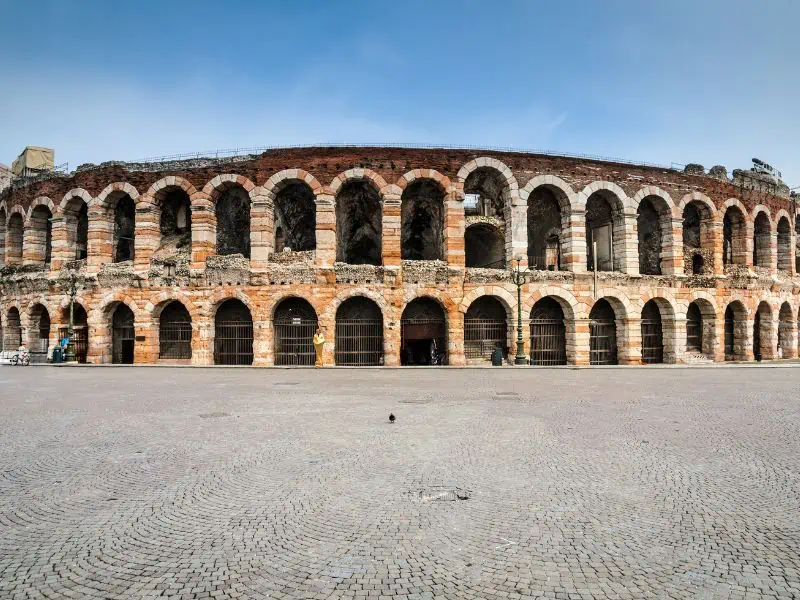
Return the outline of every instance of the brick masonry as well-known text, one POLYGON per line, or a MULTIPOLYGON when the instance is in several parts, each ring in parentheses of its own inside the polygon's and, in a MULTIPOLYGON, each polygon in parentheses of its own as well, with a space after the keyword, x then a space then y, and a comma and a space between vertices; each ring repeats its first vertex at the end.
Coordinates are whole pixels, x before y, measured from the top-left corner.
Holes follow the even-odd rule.
POLYGON ((648 300, 655 299, 663 321, 664 362, 686 361, 686 315, 690 302, 697 302, 704 317, 704 353, 709 360, 724 360, 724 314, 729 304, 735 313, 735 358, 753 359, 753 322, 760 312, 762 358, 778 358, 778 331, 781 330, 781 357, 796 357, 800 282, 795 272, 795 199, 721 179, 658 168, 533 154, 364 147, 272 150, 252 159, 207 164, 171 163, 162 169, 112 163, 0 193, 0 217, 3 269, 0 276, 0 320, 7 329, 10 309, 18 308, 25 340, 36 327, 33 317, 44 305, 51 319, 51 343, 67 320, 66 267, 76 268, 80 287, 77 299, 88 313, 90 362, 111 362, 111 313, 124 302, 135 315, 135 363, 159 361, 159 313, 172 299, 182 302, 192 317, 192 364, 212 364, 215 310, 228 298, 238 298, 252 311, 255 365, 274 364, 274 309, 283 300, 297 295, 312 303, 327 339, 325 361, 334 363, 336 308, 347 298, 362 295, 375 301, 383 313, 385 365, 400 364, 400 319, 407 302, 424 295, 438 301, 446 314, 449 365, 464 364, 464 315, 472 302, 484 295, 496 296, 508 313, 508 345, 514 349, 517 292, 507 272, 464 268, 464 182, 478 168, 494 169, 504 184, 506 263, 520 255, 527 266, 527 198, 542 185, 559 196, 562 218, 562 271, 536 271, 522 289, 522 312, 526 320, 536 300, 552 295, 565 313, 567 360, 574 365, 590 363, 589 314, 595 302, 605 297, 615 310, 620 364, 641 363, 641 310, 648 300), (345 182, 361 179, 379 191, 382 204, 382 266, 336 264, 336 197, 345 182), (401 200, 409 183, 422 179, 433 181, 442 192, 444 263, 412 265, 401 259, 401 200), (302 181, 313 191, 316 205, 316 250, 298 254, 294 263, 274 255, 274 200, 284 185, 302 181), (211 266, 216 250, 215 200, 230 186, 241 186, 250 198, 250 261, 237 268, 211 266), (152 257, 160 242, 159 205, 166 192, 181 189, 190 197, 192 238, 189 259, 175 273, 166 274, 152 257), (592 194, 601 194, 614 212, 614 272, 587 272, 585 206, 592 194), (646 197, 659 212, 662 275, 639 275, 637 208, 646 197), (688 262, 682 244, 682 210, 692 201, 703 210, 702 254, 711 262, 701 277, 684 272, 688 262), (127 194, 136 205, 135 260, 114 265, 114 202, 127 194), (88 258, 75 264, 75 215, 82 202, 89 206, 88 258), (744 217, 735 234, 733 264, 723 266, 723 217, 729 209, 744 217), (52 258, 45 264, 48 216, 51 229, 52 258), (788 230, 790 238, 778 243, 778 231, 788 230))

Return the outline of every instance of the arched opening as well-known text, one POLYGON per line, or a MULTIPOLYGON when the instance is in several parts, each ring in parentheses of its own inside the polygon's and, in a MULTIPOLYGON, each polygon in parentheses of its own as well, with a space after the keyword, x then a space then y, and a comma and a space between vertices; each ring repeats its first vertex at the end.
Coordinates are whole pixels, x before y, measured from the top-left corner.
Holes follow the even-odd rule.
POLYGON ((5 252, 6 244, 6 230, 7 216, 6 212, 4 208, 0 208, 0 265, 6 264, 6 256, 5 252))
MULTIPOLYGON (((73 332, 72 339, 76 355, 76 361, 83 364, 87 362, 89 333, 87 313, 82 305, 76 302, 73 307, 73 332)), ((70 309, 69 305, 62 309, 61 314, 61 323, 67 324, 61 326, 59 330, 59 340, 61 340, 69 334, 70 309)))
POLYGON ((792 266, 791 226, 788 219, 784 216, 779 219, 777 227, 777 266, 779 270, 790 273, 792 266))
POLYGON ((795 217, 795 273, 800 274, 800 214, 795 217))
POLYGON ((663 200, 654 196, 650 196, 641 200, 637 209, 637 224, 639 267, 639 274, 656 275, 662 274, 662 268, 661 264, 664 244, 664 221, 669 220, 671 216, 663 200))
POLYGON ((370 182, 358 180, 346 182, 338 192, 336 199, 337 261, 352 264, 380 265, 382 261, 381 250, 382 224, 382 214, 380 194, 370 182))
POLYGON ((784 302, 781 306, 779 314, 778 338, 777 342, 778 358, 793 358, 795 353, 794 348, 794 338, 795 334, 794 325, 794 321, 791 307, 788 302, 784 302))
POLYGON ((37 205, 33 210, 30 217, 30 221, 29 240, 30 246, 28 253, 34 264, 43 264, 47 265, 50 263, 52 254, 52 214, 48 207, 41 205, 37 205))
POLYGON ((696 302, 692 302, 688 307, 686 319, 687 347, 687 352, 703 352, 703 319, 701 310, 696 302))
POLYGON ((192 355, 192 319, 186 307, 180 301, 172 301, 162 310, 159 319, 159 359, 190 359, 192 355))
POLYGON ((614 309, 606 299, 600 299, 593 306, 589 314, 590 324, 590 365, 618 365, 617 350, 616 317, 614 309))
POLYGON ((159 258, 164 258, 181 254, 190 254, 192 238, 191 227, 191 203, 188 193, 180 188, 170 188, 157 198, 160 209, 159 227, 160 231, 160 244, 154 255, 159 258))
POLYGON ((250 197, 246 190, 240 185, 230 185, 221 192, 215 203, 216 229, 216 246, 217 254, 221 256, 239 254, 248 259, 250 258, 250 197))
POLYGON ((625 231, 624 220, 621 207, 615 196, 609 192, 602 190, 592 194, 586 202, 586 217, 587 269, 593 272, 595 261, 594 247, 597 251, 596 262, 598 271, 621 271, 621 259, 624 249, 625 231))
POLYGON ((441 188, 437 182, 425 179, 418 179, 409 184, 404 191, 401 198, 401 254, 403 260, 443 260, 444 194, 441 188))
POLYGON ((293 251, 310 251, 316 249, 316 205, 314 192, 309 185, 304 182, 293 180, 284 183, 276 195, 274 207, 275 213, 274 217, 277 247, 277 233, 279 228, 283 237, 283 249, 288 248, 293 251))
POLYGON ((685 206, 683 213, 683 225, 682 232, 684 259, 684 271, 695 275, 701 275, 713 273, 714 232, 713 227, 713 216, 708 206, 698 201, 692 201, 685 206))
POLYGON ((46 362, 46 358, 50 341, 51 320, 48 310, 42 304, 35 304, 30 311, 30 324, 28 328, 28 347, 31 354, 31 362, 46 362))
POLYGON ((401 365, 445 365, 447 361, 446 317, 443 309, 436 301, 430 298, 423 297, 415 299, 408 303, 402 314, 401 321, 401 365))
POLYGON ((221 365, 251 365, 253 361, 253 323, 250 311, 244 303, 237 299, 228 299, 221 304, 217 310, 215 317, 214 350, 214 364, 221 365))
POLYGON ((313 342, 313 338, 318 326, 318 321, 316 312, 309 302, 301 298, 294 297, 283 300, 276 308, 274 318, 275 340, 275 365, 296 365, 314 366, 316 357, 313 342))
POLYGON ((464 183, 464 191, 465 195, 464 208, 466 216, 477 216, 490 217, 505 220, 506 188, 505 177, 496 169, 489 167, 480 167, 470 173, 464 183))
POLYGON ((753 266, 769 268, 771 259, 770 250, 770 240, 771 230, 769 220, 767 216, 764 212, 760 212, 755 219, 754 224, 753 266))
POLYGON ((22 344, 22 333, 20 315, 18 310, 16 307, 12 307, 7 311, 6 325, 4 329, 4 350, 17 350, 22 344))
POLYGON ((116 199, 114 206, 113 253, 113 262, 122 262, 134 260, 135 256, 135 203, 129 195, 125 194, 116 199))
POLYGON ((774 359, 774 352, 772 346, 772 310, 768 303, 762 301, 759 305, 754 318, 753 333, 753 353, 756 361, 774 359))
POLYGON ((369 298, 359 296, 346 299, 338 308, 336 314, 335 349, 335 365, 350 366, 371 366, 382 365, 384 360, 383 319, 380 307, 369 298))
POLYGON ((492 353, 498 347, 502 349, 504 358, 508 356, 508 336, 507 313, 503 305, 495 296, 483 296, 472 302, 465 315, 464 326, 464 351, 466 360, 491 360, 492 353))
POLYGON ((723 220, 723 265, 746 265, 746 258, 747 252, 745 219, 743 214, 739 208, 735 206, 730 206, 726 211, 723 220))
POLYGON ((6 252, 5 259, 7 265, 18 265, 22 264, 24 228, 24 222, 22 216, 18 213, 12 213, 8 221, 8 225, 6 235, 6 252))
POLYGON ((545 297, 536 302, 531 311, 530 318, 530 365, 542 366, 563 365, 567 364, 566 345, 566 329, 563 310, 559 302, 551 297, 545 297))
POLYGON ((64 210, 64 214, 67 236, 67 247, 71 256, 70 260, 83 260, 87 258, 88 254, 88 207, 85 201, 79 197, 72 197, 68 202, 64 210))
POLYGON ((465 234, 465 267, 505 269, 505 246, 503 233, 496 226, 486 223, 476 223, 467 228, 465 234))
POLYGON ((113 312, 112 323, 112 362, 115 364, 133 364, 134 360, 135 337, 134 322, 134 313, 127 305, 120 303, 113 312))
POLYGON ((567 201, 561 189, 556 191, 545 186, 540 186, 531 192, 528 198, 527 215, 528 239, 528 264, 531 269, 544 270, 562 270, 562 252, 561 248, 564 226, 561 205, 567 201))
POLYGON ((724 329, 725 361, 746 360, 747 324, 747 317, 745 309, 742 303, 738 301, 733 301, 726 308, 724 329))
POLYGON ((663 333, 661 312, 655 300, 650 300, 644 305, 641 315, 642 361, 645 364, 658 364, 664 362, 664 354, 663 333))

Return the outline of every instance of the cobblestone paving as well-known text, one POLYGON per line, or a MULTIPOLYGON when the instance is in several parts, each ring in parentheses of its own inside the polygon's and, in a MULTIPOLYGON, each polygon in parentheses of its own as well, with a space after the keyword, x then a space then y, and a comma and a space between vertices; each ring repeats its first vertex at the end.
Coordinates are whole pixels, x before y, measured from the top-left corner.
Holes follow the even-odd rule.
POLYGON ((800 369, 416 370, 82 369, 0 368, 0 598, 497 598, 800 598, 800 369), (386 421, 391 410, 399 417, 393 426, 386 421))

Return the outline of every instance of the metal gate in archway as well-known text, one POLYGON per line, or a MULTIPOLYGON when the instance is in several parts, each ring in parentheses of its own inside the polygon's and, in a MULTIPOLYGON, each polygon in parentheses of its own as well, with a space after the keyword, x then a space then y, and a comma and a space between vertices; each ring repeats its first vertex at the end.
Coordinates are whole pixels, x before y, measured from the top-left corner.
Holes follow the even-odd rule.
POLYGON ((375 366, 383 364, 384 353, 383 344, 383 324, 381 319, 344 319, 336 321, 335 358, 336 365, 347 366, 375 366))
POLYGON ((530 364, 537 366, 567 365, 566 344, 566 330, 563 311, 558 302, 551 297, 546 297, 536 302, 531 312, 530 329, 530 364))
POLYGON ((130 308, 123 304, 117 307, 114 313, 112 324, 112 362, 115 364, 132 364, 134 361, 134 346, 135 342, 134 321, 134 315, 130 308))
POLYGON ((318 324, 316 313, 313 308, 306 300, 299 298, 288 298, 280 303, 275 312, 274 330, 275 350, 275 364, 281 366, 311 366, 315 364, 316 357, 313 340, 318 324))
POLYGON ((618 361, 617 356, 616 324, 614 320, 601 320, 590 320, 590 365, 616 365, 618 361))
POLYGON ((663 336, 662 321, 658 307, 651 299, 645 306, 642 312, 641 330, 642 346, 642 362, 645 364, 654 364, 663 363, 663 336))

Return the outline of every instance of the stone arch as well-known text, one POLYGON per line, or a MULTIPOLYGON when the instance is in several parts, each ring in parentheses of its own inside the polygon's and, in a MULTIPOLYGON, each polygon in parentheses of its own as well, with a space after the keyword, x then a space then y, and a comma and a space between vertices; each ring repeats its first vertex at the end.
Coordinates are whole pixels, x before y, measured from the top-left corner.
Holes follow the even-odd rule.
POLYGON ((406 302, 401 313, 401 344, 400 348, 401 360, 401 365, 410 365, 419 364, 424 365, 447 364, 448 351, 450 347, 449 332, 449 311, 439 295, 422 294, 406 302))
POLYGON ((258 312, 254 300, 248 296, 245 292, 240 289, 233 290, 223 287, 216 290, 204 298, 204 302, 205 310, 200 311, 203 317, 213 319, 220 306, 226 301, 230 299, 236 299, 243 303, 249 310, 255 321, 264 321, 264 311, 258 312))
MULTIPOLYGON (((379 193, 383 204, 383 196, 382 192, 387 185, 387 183, 383 177, 371 169, 363 168, 353 168, 345 171, 334 177, 329 186, 331 194, 335 197, 339 192, 341 187, 345 184, 351 181, 369 181, 376 189, 379 193)), ((314 180, 312 175, 311 180, 314 180)))
POLYGON ((80 260, 88 258, 88 238, 89 220, 88 211, 92 201, 91 195, 82 188, 74 188, 66 193, 62 199, 57 211, 58 216, 63 217, 66 236, 66 246, 63 250, 63 256, 65 260, 80 260))
POLYGON ((607 300, 614 310, 618 320, 627 319, 633 316, 637 316, 640 311, 632 302, 624 291, 616 288, 601 288, 595 294, 596 302, 601 299, 607 300))
POLYGON ((776 242, 777 266, 778 270, 789 273, 793 272, 794 254, 792 244, 792 229, 788 213, 782 209, 777 215, 777 235, 776 242))
POLYGON ((316 356, 313 340, 316 330, 320 326, 318 310, 311 302, 295 294, 291 294, 284 297, 274 305, 272 319, 274 334, 274 361, 276 365, 301 365, 310 366, 315 364, 316 356))
POLYGON ((491 360, 492 354, 498 346, 502 349, 505 359, 509 355, 513 346, 513 313, 507 298, 500 295, 490 294, 484 294, 474 299, 463 309, 464 315, 464 353, 467 361, 486 361, 491 360))
POLYGON ((197 321, 202 319, 207 316, 199 308, 190 295, 180 290, 161 291, 151 298, 143 308, 145 312, 149 313, 153 322, 157 321, 161 311, 167 305, 172 302, 180 302, 187 310, 193 321, 197 321))
POLYGON ((673 201, 669 194, 656 186, 647 186, 638 191, 631 201, 637 206, 637 227, 639 266, 638 273, 643 274, 674 274, 677 268, 675 256, 683 253, 678 251, 683 240, 676 239, 673 229, 673 220, 681 216, 676 214, 677 210, 673 201))
POLYGON ((372 299, 362 295, 354 295, 343 301, 337 308, 334 318, 335 325, 334 346, 334 360, 336 365, 349 366, 376 366, 384 364, 384 327, 385 317, 379 304, 372 299))
MULTIPOLYGON (((374 291, 363 287, 341 289, 328 303, 321 311, 317 311, 322 322, 331 323, 335 320, 336 313, 340 305, 351 298, 361 296, 369 299, 376 303, 380 309, 383 316, 385 326, 389 326, 393 320, 396 320, 395 309, 388 304, 383 294, 374 291)), ((274 305, 272 309, 274 319, 274 305)))
POLYGON ((51 312, 43 298, 33 300, 29 304, 26 313, 25 327, 27 331, 27 339, 25 342, 31 354, 36 356, 32 357, 35 362, 46 362, 46 356, 54 330, 52 321, 51 312))
POLYGON ((191 360, 194 332, 197 328, 197 324, 185 303, 178 299, 164 300, 155 306, 152 312, 154 318, 153 337, 158 338, 153 342, 157 343, 159 359, 180 360, 191 360))
POLYGON ((321 183, 310 173, 302 169, 285 169, 272 175, 263 185, 263 189, 270 200, 274 201, 277 194, 286 182, 295 181, 302 182, 309 186, 314 193, 315 197, 319 198, 325 195, 324 189, 321 183))
POLYGON ((679 309, 686 317, 686 352, 690 350, 690 345, 698 346, 697 350, 710 359, 714 359, 717 343, 717 309, 713 297, 705 293, 693 293, 689 301, 680 304, 679 309), (692 314, 693 304, 697 310, 692 314))
POLYGON ((677 212, 680 216, 689 203, 696 202, 706 207, 712 219, 716 220, 718 215, 718 211, 716 206, 712 200, 706 195, 698 191, 694 191, 684 195, 681 200, 677 208, 677 212))
POLYGON ((242 300, 230 296, 216 304, 213 314, 213 358, 214 364, 223 365, 249 365, 253 363, 255 353, 254 342, 254 320, 252 311, 242 300))
MULTIPOLYGON (((346 177, 341 183, 337 182, 335 194, 336 261, 351 264, 369 264, 379 266, 382 262, 383 198, 380 191, 383 180, 373 173, 373 177, 369 177, 365 174, 360 177, 354 175, 346 177)), ((351 168, 350 173, 357 171, 351 168)))
POLYGON ((6 350, 17 350, 22 343, 23 337, 23 312, 20 305, 14 302, 4 306, 3 311, 3 319, 4 319, 2 331, 3 335, 3 348, 6 350))
POLYGON ((55 207, 51 199, 44 197, 38 197, 33 201, 28 210, 25 226, 23 246, 23 264, 40 264, 49 265, 52 258, 53 234, 52 223, 55 207))
POLYGON ((593 243, 598 242, 598 271, 624 271, 628 268, 627 247, 628 229, 634 230, 626 226, 626 213, 635 214, 636 208, 621 188, 612 182, 604 181, 596 181, 586 186, 580 193, 578 203, 585 209, 586 247, 587 270, 594 271, 593 243))
POLYGON ((95 206, 106 206, 115 196, 128 195, 135 203, 139 198, 139 193, 134 186, 127 182, 115 182, 107 186, 101 191, 99 195, 92 200, 90 207, 91 208, 95 206))
POLYGON ((448 195, 452 190, 452 185, 450 179, 446 176, 433 169, 415 169, 404 173, 396 182, 401 195, 410 184, 420 179, 425 179, 433 181, 441 188, 443 195, 446 199, 448 195))
POLYGON ((750 348, 750 336, 748 324, 748 314, 745 302, 738 298, 732 298, 726 306, 724 316, 724 350, 725 360, 747 360, 750 348))
POLYGON ((458 306, 458 310, 462 313, 465 314, 474 301, 483 296, 496 296, 506 308, 509 316, 514 316, 517 304, 515 294, 501 286, 492 286, 488 285, 473 289, 463 296, 458 306))
POLYGON ((318 210, 320 206, 333 204, 323 187, 313 175, 301 169, 287 169, 273 174, 263 187, 267 202, 267 219, 272 221, 274 238, 272 245, 276 252, 282 251, 284 246, 296 251, 317 250, 317 230, 318 210))
POLYGON ((136 352, 135 331, 137 324, 144 323, 142 312, 130 298, 120 293, 111 296, 111 300, 103 301, 98 309, 100 313, 99 324, 92 327, 95 336, 102 332, 108 341, 101 345, 103 354, 101 362, 110 362, 116 364, 130 364, 135 362, 136 352))
POLYGON ((508 199, 512 205, 519 197, 519 185, 511 169, 503 162, 495 158, 482 156, 472 159, 463 165, 458 172, 456 178, 456 183, 463 188, 464 184, 471 173, 481 168, 490 168, 495 170, 505 179, 506 187, 508 191, 508 199))
POLYGON ((236 254, 240 254, 249 260, 251 252, 251 227, 253 207, 253 191, 255 187, 249 180, 241 176, 224 175, 215 177, 205 187, 203 192, 207 194, 213 206, 214 213, 215 245, 215 254, 222 256, 236 254))
POLYGON ((748 214, 743 204, 737 198, 730 198, 724 204, 720 213, 722 217, 723 241, 723 265, 739 265, 743 266, 748 264, 747 246, 748 214))
POLYGON ((797 339, 796 320, 794 311, 789 301, 785 301, 781 303, 778 313, 778 338, 777 336, 778 351, 777 358, 794 358, 797 353, 797 339))
MULTIPOLYGON (((576 319, 581 318, 584 312, 584 307, 577 300, 573 294, 565 289, 553 286, 542 286, 523 298, 522 307, 523 318, 530 318, 537 302, 549 298, 558 303, 563 313, 564 325, 565 354, 566 362, 570 364, 575 364, 578 345, 576 331, 576 319)), ((526 340, 531 341, 530 334, 526 340)), ((532 333, 529 326, 527 332, 532 333)))
POLYGON ((546 269, 563 270, 566 256, 572 249, 572 228, 570 224, 573 209, 576 205, 576 193, 564 182, 551 174, 532 178, 526 185, 521 195, 525 200, 527 212, 526 219, 528 266, 534 269, 546 269))
POLYGON ((406 174, 410 179, 401 178, 400 183, 401 191, 401 258, 405 260, 446 260, 446 205, 449 181, 434 171, 418 169, 406 174), (429 171, 439 177, 417 177, 416 173, 429 171))
POLYGON ((202 190, 203 194, 210 199, 212 203, 216 202, 223 191, 233 186, 240 186, 245 190, 252 199, 257 188, 251 180, 244 176, 233 174, 220 174, 211 179, 208 183, 205 184, 202 190))
POLYGON ((751 214, 753 247, 753 265, 759 267, 770 268, 772 265, 772 251, 771 253, 773 224, 768 208, 758 204, 753 210, 751 214))
POLYGON ((663 201, 663 206, 669 213, 670 217, 678 218, 681 216, 670 194, 664 190, 656 186, 645 186, 636 193, 631 200, 631 202, 634 206, 638 207, 643 200, 649 197, 654 197, 659 198, 662 203, 663 201))
POLYGON ((682 258, 684 273, 695 275, 713 274, 716 268, 715 261, 715 223, 717 219, 717 211, 710 199, 697 191, 684 196, 677 209, 682 219, 682 238, 683 254, 682 258))
POLYGON ((25 212, 20 205, 15 205, 10 208, 7 217, 5 251, 5 261, 7 265, 22 265, 23 257, 25 222, 26 217, 25 212))

